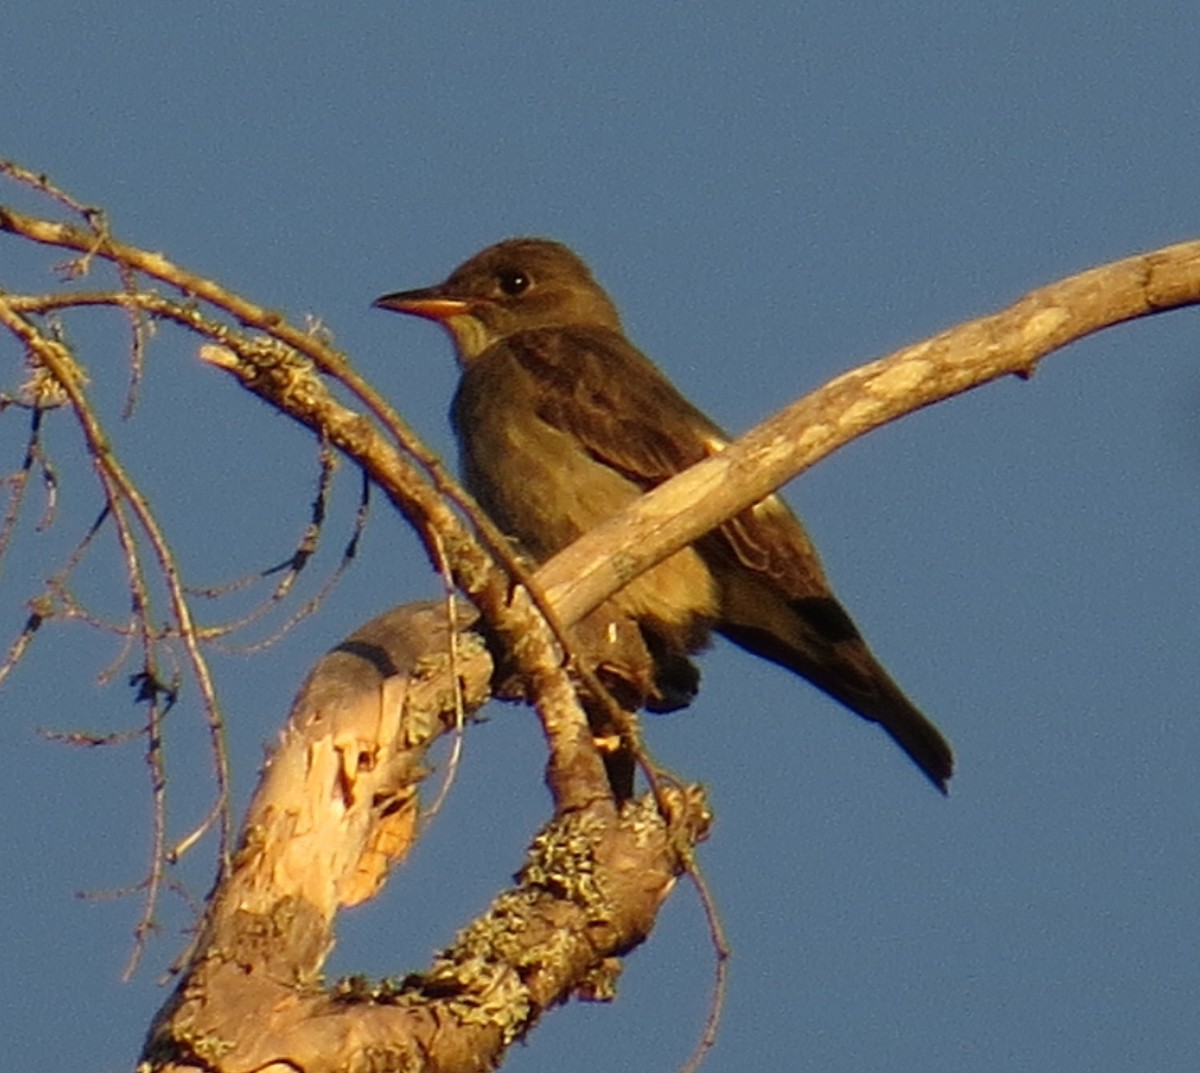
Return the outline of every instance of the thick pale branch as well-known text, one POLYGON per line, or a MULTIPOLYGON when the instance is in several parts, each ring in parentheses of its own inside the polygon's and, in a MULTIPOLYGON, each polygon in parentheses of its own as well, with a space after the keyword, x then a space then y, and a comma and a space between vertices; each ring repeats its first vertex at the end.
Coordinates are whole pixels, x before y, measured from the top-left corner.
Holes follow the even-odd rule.
POLYGON ((545 1011, 577 992, 600 998, 610 993, 621 957, 645 938, 680 869, 675 839, 700 840, 709 819, 701 796, 692 792, 677 795, 673 827, 667 828, 653 803, 627 808, 620 816, 599 804, 556 820, 535 839, 517 887, 499 894, 486 914, 466 928, 426 973, 378 987, 348 985, 333 995, 287 975, 292 963, 282 955, 313 961, 321 930, 303 899, 278 904, 272 914, 229 912, 230 928, 178 989, 151 1031, 143 1069, 184 1071, 340 1073, 347 1069, 407 1069, 443 1073, 496 1068, 509 1045, 526 1034, 545 1011))
MULTIPOLYGON (((396 1060, 380 1067, 470 1071, 497 1065, 505 1049, 529 1030, 544 1011, 581 988, 599 994, 611 986, 617 958, 643 940, 682 866, 679 848, 705 836, 709 814, 697 791, 674 792, 668 800, 673 820, 669 829, 652 800, 619 811, 612 799, 597 799, 554 820, 535 840, 517 887, 498 896, 490 911, 467 928, 427 972, 386 988, 349 987, 333 995, 320 988, 320 971, 332 941, 337 910, 372 895, 411 843, 424 750, 440 731, 448 700, 446 616, 440 604, 398 608, 363 627, 322 660, 301 689, 280 742, 264 769, 231 870, 217 892, 183 978, 150 1031, 144 1068, 235 1071, 301 1069, 309 1073, 357 1068, 371 1054, 396 1060)), ((476 705, 485 692, 490 665, 475 653, 458 660, 467 705, 476 705)))
POLYGON ((630 580, 724 521, 758 501, 829 454, 867 432, 904 415, 1008 375, 1029 377, 1042 357, 1104 327, 1200 302, 1200 243, 1179 244, 1102 266, 1039 289, 1002 311, 966 323, 845 374, 779 412, 720 453, 660 486, 627 510, 586 535, 539 570, 537 578, 563 622, 575 622, 630 580))

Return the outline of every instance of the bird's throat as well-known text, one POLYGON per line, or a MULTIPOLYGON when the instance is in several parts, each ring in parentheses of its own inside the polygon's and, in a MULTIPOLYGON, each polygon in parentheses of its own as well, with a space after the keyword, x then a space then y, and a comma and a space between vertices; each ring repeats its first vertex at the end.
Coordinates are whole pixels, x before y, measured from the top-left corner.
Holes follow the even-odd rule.
POLYGON ((499 337, 492 332, 482 320, 468 313, 464 313, 446 318, 442 322, 453 338, 460 363, 467 366, 497 342, 499 337))

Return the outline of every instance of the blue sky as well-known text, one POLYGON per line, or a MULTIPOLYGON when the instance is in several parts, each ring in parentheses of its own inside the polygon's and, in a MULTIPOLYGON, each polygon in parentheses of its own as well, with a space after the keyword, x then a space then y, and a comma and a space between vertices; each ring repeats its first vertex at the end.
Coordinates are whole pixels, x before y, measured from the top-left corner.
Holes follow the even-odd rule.
MULTIPOLYGON (((630 335, 700 405, 735 432, 841 371, 1094 264, 1199 235, 1200 10, 1184 4, 608 4, 586 11, 559 4, 120 4, 95 12, 51 0, 8 10, 0 50, 0 150, 110 211, 115 231, 299 319, 316 316, 437 449, 453 456, 444 414, 456 378, 448 343, 432 327, 370 310, 375 295, 436 280, 475 249, 514 233, 563 239, 587 258, 622 310, 630 335)), ((705 657, 703 694, 690 712, 647 722, 660 760, 709 788, 718 822, 701 856, 735 949, 725 1023, 706 1070, 1195 1070, 1200 966, 1198 876, 1200 408, 1196 312, 1184 311, 1107 332, 1048 360, 1030 383, 1004 382, 919 414, 848 447, 789 487, 844 601, 894 675, 954 741, 960 764, 949 800, 940 800, 885 738, 786 674, 721 644, 705 657)), ((76 752, 38 740, 34 727, 120 729, 137 722, 127 691, 96 686, 116 647, 73 625, 49 630, 0 697, 0 753, 7 798, 0 908, 7 1059, 25 1073, 128 1068, 164 991, 155 981, 183 944, 187 909, 171 901, 139 976, 120 984, 137 901, 79 901, 74 894, 135 884, 147 868, 148 798, 140 750, 76 752)), ((195 358, 193 342, 166 330, 153 344, 142 412, 115 435, 199 584, 286 558, 305 519, 314 473, 307 439, 195 358)), ((472 734, 453 798, 383 899, 344 917, 330 972, 401 973, 422 966, 508 877, 548 807, 533 715, 506 706, 472 734)), ((629 959, 617 1004, 557 1010, 508 1061, 510 1071, 675 1069, 690 1051, 706 1010, 712 958, 694 895, 680 888, 650 942, 629 959)), ((216 656, 241 803, 308 663, 358 623, 394 602, 436 595, 439 584, 403 527, 378 506, 357 568, 322 613, 262 657, 216 656)), ((59 528, 25 537, 0 580, 0 646, 21 628, 24 601, 99 507, 66 424, 51 439, 65 480, 59 528)), ((173 834, 186 832, 208 807, 204 738, 194 705, 180 705, 169 729, 173 834)), ((104 313, 70 323, 113 420, 124 380, 121 327, 104 313)), ((46 289, 47 256, 0 242, 0 287, 46 289)), ((355 482, 341 479, 325 566, 349 533, 355 482)), ((81 588, 116 600, 115 559, 101 555, 81 588)), ((10 412, 0 426, 5 472, 18 464, 22 430, 10 412)), ((209 845, 178 870, 197 896, 206 891, 209 845)), ((1 343, 10 385, 20 354, 1 343)))

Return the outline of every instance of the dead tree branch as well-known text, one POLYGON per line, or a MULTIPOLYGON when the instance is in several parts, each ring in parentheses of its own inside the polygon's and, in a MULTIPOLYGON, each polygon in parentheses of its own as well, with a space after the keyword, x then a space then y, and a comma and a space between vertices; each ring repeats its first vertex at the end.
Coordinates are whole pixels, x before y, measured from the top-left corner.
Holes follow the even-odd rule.
MULTIPOLYGON (((572 995, 609 995, 622 956, 643 940, 710 819, 700 791, 665 784, 653 802, 614 801, 567 665, 579 638, 569 631, 624 584, 856 437, 910 412, 1009 374, 1027 378, 1045 355, 1106 326, 1200 302, 1200 242, 1185 243, 1104 266, 1040 289, 999 313, 975 320, 840 376, 704 462, 665 484, 531 575, 382 398, 327 343, 161 257, 117 242, 101 222, 81 228, 0 210, 0 231, 114 262, 127 286, 112 301, 139 307, 137 277, 146 276, 180 289, 183 302, 147 296, 145 308, 197 330, 210 342, 203 355, 281 411, 315 431, 365 472, 449 563, 456 583, 474 604, 491 646, 527 684, 546 731, 554 815, 536 838, 515 887, 502 893, 427 970, 394 983, 323 988, 320 976, 339 909, 373 896, 416 838, 417 792, 427 748, 453 721, 455 692, 447 646, 460 646, 454 664, 468 712, 485 700, 494 675, 489 649, 471 632, 450 638, 440 606, 399 607, 363 627, 321 661, 304 685, 262 778, 179 985, 151 1028, 142 1068, 257 1073, 367 1069, 451 1071, 493 1068, 549 1007, 572 995), (198 324, 191 303, 208 302, 240 325, 198 324), (343 385, 354 405, 335 399, 327 380, 343 385)), ((7 326, 39 357, 31 317, 68 303, 0 295, 7 326)), ((624 657, 586 646, 586 662, 624 657)))

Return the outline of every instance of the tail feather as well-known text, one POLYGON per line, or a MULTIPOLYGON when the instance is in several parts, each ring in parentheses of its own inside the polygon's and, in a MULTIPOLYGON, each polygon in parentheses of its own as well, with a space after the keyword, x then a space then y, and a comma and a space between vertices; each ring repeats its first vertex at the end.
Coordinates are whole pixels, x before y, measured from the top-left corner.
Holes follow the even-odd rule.
POLYGON ((863 718, 880 725, 944 795, 955 763, 952 749, 935 725, 906 697, 867 646, 846 612, 831 596, 801 600, 771 599, 760 587, 754 601, 731 601, 722 607, 727 616, 715 628, 739 646, 799 674, 863 718), (750 610, 754 613, 730 616, 729 611, 750 610))
POLYGON ((907 698, 870 651, 850 616, 834 597, 815 549, 800 523, 779 498, 769 497, 701 540, 696 546, 718 583, 720 596, 718 620, 713 628, 737 644, 800 675, 867 720, 878 723, 914 761, 932 783, 944 794, 953 770, 953 752, 939 731, 907 698))

